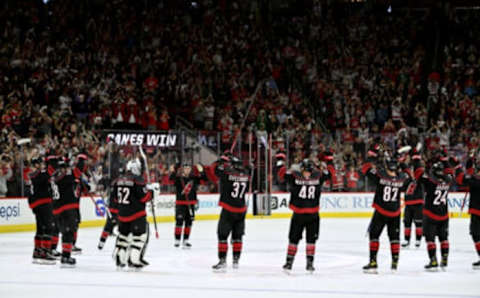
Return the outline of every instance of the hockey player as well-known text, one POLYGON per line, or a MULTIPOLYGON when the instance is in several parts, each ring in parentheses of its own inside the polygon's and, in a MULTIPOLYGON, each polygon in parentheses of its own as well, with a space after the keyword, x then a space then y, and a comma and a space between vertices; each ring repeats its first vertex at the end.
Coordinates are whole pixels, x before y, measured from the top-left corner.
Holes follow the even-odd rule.
POLYGON ((175 241, 174 246, 179 248, 182 235, 182 227, 183 229, 183 239, 182 246, 187 249, 191 248, 191 244, 189 242, 189 238, 195 214, 195 209, 198 204, 197 195, 197 191, 200 180, 207 180, 202 166, 197 164, 195 171, 192 171, 192 166, 188 163, 184 163, 182 167, 175 171, 173 164, 170 170, 170 180, 173 181, 176 189, 176 199, 175 216, 176 220, 175 229, 175 241))
POLYGON ((57 217, 61 234, 62 234, 62 244, 61 267, 74 267, 76 263, 75 259, 71 257, 75 230, 77 225, 77 216, 79 205, 75 196, 75 189, 79 181, 74 176, 72 171, 64 160, 60 160, 58 163, 58 169, 53 176, 51 182, 54 209, 53 214, 57 217))
POLYGON ((141 175, 142 171, 142 165, 137 157, 126 164, 126 173, 117 179, 113 190, 115 199, 118 203, 118 209, 119 233, 116 243, 115 256, 117 268, 120 269, 124 268, 127 264, 134 269, 141 269, 149 263, 144 262, 142 257, 148 242, 148 232, 145 207, 146 203, 152 199, 153 193, 146 184, 144 179, 141 175), (132 234, 132 243, 129 242, 129 235, 132 234))
MULTIPOLYGON (((88 184, 88 177, 86 176, 87 168, 87 163, 88 159, 87 154, 81 153, 76 156, 74 170, 73 168, 73 173, 78 182, 76 189, 75 195, 76 199, 76 203, 80 204, 80 201, 82 193, 88 193, 90 188, 88 184)), ((76 224, 74 234, 73 246, 72 250, 72 254, 81 254, 82 250, 76 244, 78 236, 78 227, 81 222, 81 218, 80 209, 77 209, 76 224)), ((65 161, 68 162, 68 160, 65 161)))
POLYGON ((240 159, 234 156, 230 156, 228 162, 224 162, 223 159, 219 161, 215 169, 215 173, 220 181, 220 199, 219 204, 222 208, 217 230, 218 242, 218 251, 219 263, 212 267, 215 272, 226 272, 226 259, 228 248, 228 238, 231 234, 231 240, 233 248, 233 269, 238 268, 242 247, 242 236, 244 235, 245 223, 245 218, 247 207, 245 198, 251 179, 250 175, 240 159))
MULTIPOLYGON (((423 216, 422 212, 424 191, 422 186, 417 184, 416 180, 411 180, 409 184, 405 193, 404 223, 404 237, 405 241, 402 243, 402 247, 406 248, 410 246, 411 231, 412 223, 415 223, 415 246, 416 248, 420 247, 423 230, 422 228, 423 216)), ((420 159, 420 155, 412 155, 412 159, 420 159)))
MULTIPOLYGON (((108 211, 109 213, 103 229, 101 235, 98 245, 98 250, 102 250, 105 244, 107 238, 112 234, 114 227, 118 225, 118 203, 115 196, 113 191, 110 191, 109 194, 108 211)), ((110 186, 110 190, 113 190, 116 183, 116 179, 110 186)), ((119 170, 119 175, 123 175, 124 171, 122 167, 119 170)))
POLYGON ((466 169, 465 173, 460 173, 457 177, 457 181, 461 184, 468 185, 470 194, 469 211, 471 216, 470 227, 470 233, 474 243, 477 253, 479 257, 479 261, 473 263, 472 265, 474 270, 480 270, 480 159, 478 156, 476 159, 472 158, 469 159, 466 164, 466 169))
POLYGON ((400 216, 401 212, 400 203, 400 194, 406 187, 409 181, 408 176, 404 173, 398 171, 398 163, 395 158, 387 156, 377 166, 373 163, 379 156, 378 152, 371 155, 370 162, 365 163, 362 168, 362 173, 367 176, 376 185, 376 189, 372 206, 375 210, 368 229, 370 244, 370 261, 363 269, 365 273, 377 273, 377 255, 379 248, 379 239, 384 227, 387 226, 392 258, 391 269, 395 272, 398 267, 400 244, 400 216))
POLYGON ((40 264, 56 264, 56 259, 51 253, 51 238, 54 228, 54 220, 52 210, 52 200, 49 180, 50 176, 47 171, 44 161, 41 157, 36 157, 31 160, 33 170, 28 176, 26 182, 28 197, 28 203, 35 216, 36 224, 36 233, 34 239, 33 263, 40 264))
POLYGON ((446 158, 442 158, 443 160, 438 159, 434 161, 429 171, 426 171, 418 162, 415 166, 415 177, 419 184, 423 185, 425 193, 425 202, 423 208, 423 229, 425 238, 427 245, 427 249, 430 260, 429 264, 425 265, 426 271, 438 271, 438 263, 436 255, 436 249, 435 238, 438 237, 441 245, 441 268, 446 269, 448 262, 449 247, 448 234, 448 227, 449 221, 447 196, 453 180, 451 176, 445 173, 449 171, 445 168, 446 158))
POLYGON ((299 170, 291 169, 286 172, 286 181, 288 185, 290 193, 290 202, 289 207, 293 210, 293 214, 291 218, 289 234, 289 242, 287 254, 286 263, 283 268, 288 274, 292 269, 293 262, 297 251, 298 244, 302 237, 303 231, 306 230, 306 251, 307 261, 306 270, 312 273, 315 270, 313 265, 315 250, 315 244, 318 238, 320 218, 319 217, 319 208, 322 185, 324 181, 331 178, 330 172, 325 169, 322 171, 317 170, 314 165, 310 160, 306 159, 302 161, 299 170))

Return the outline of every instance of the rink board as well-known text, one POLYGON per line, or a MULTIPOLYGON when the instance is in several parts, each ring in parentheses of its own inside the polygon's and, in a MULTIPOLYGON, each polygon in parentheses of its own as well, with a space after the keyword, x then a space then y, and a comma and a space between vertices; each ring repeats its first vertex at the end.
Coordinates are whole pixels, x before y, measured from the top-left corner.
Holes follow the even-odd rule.
MULTIPOLYGON (((320 216, 325 217, 370 217, 372 212, 373 193, 350 193, 328 192, 322 194, 320 216)), ((0 233, 11 232, 29 231, 34 230, 35 219, 26 198, 0 198, 0 233)), ((82 222, 80 227, 93 227, 103 225, 106 217, 104 199, 98 196, 82 196, 80 207, 82 222), (94 205, 93 200, 95 200, 98 208, 94 205)), ((221 209, 218 205, 219 194, 198 194, 199 204, 195 219, 200 220, 217 220, 221 209)), ((174 220, 175 194, 155 194, 155 209, 157 222, 169 222, 174 220)), ((291 211, 288 207, 289 193, 274 193, 272 197, 272 214, 269 218, 283 218, 290 217, 291 211)), ((467 218, 466 207, 461 215, 460 210, 466 193, 455 192, 449 194, 448 202, 451 217, 462 217, 467 218)), ((247 218, 265 218, 252 215, 252 204, 249 204, 247 218)), ((149 219, 152 222, 151 208, 147 208, 149 219)), ((468 198, 465 205, 468 206, 468 198)))

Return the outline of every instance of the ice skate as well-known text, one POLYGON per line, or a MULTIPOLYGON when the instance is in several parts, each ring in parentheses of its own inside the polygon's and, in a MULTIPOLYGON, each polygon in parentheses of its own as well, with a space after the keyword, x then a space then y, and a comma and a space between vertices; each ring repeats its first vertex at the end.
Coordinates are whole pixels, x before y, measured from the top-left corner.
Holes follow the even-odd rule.
POLYGON ((76 246, 74 246, 73 245, 71 254, 74 255, 80 255, 82 253, 82 249, 76 246))
POLYGON ((401 244, 402 249, 403 248, 408 249, 410 245, 410 241, 406 240, 401 244))
POLYGON ((368 264, 363 267, 363 272, 369 274, 378 274, 378 266, 376 261, 375 260, 371 260, 368 264))
POLYGON ((188 240, 184 240, 182 244, 182 248, 185 249, 190 249, 192 246, 189 242, 188 240))
POLYGON ((437 258, 434 258, 430 260, 430 263, 424 266, 425 270, 431 272, 437 272, 438 270, 438 263, 436 259, 437 258))
POLYGON ((415 248, 419 248, 421 244, 421 240, 416 240, 415 243, 415 248))
POLYGON ((219 260, 219 263, 213 266, 212 267, 213 271, 217 273, 222 273, 226 272, 227 264, 226 265, 226 260, 223 258, 219 260))
POLYGON ((238 269, 239 267, 239 257, 235 257, 234 256, 232 265, 233 269, 238 269))
POLYGON ((480 260, 474 263, 472 263, 472 266, 473 270, 480 270, 480 260))
POLYGON ((293 261, 287 260, 286 264, 282 267, 284 272, 288 274, 290 274, 292 270, 293 261))
POLYGON ((174 245, 174 247, 179 247, 180 245, 180 240, 175 240, 174 245))
POLYGON ((313 274, 315 270, 315 269, 313 265, 313 260, 307 260, 307 263, 306 268, 307 272, 313 274))
POLYGON ((61 268, 74 268, 76 264, 76 260, 74 258, 70 257, 63 256, 61 259, 61 268))

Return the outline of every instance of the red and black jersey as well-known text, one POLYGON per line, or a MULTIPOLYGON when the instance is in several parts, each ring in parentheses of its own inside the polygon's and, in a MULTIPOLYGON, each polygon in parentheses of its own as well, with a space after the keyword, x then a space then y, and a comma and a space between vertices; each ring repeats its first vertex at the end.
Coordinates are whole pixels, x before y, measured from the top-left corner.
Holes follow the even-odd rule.
POLYGON ((290 193, 290 199, 289 208, 295 213, 302 214, 319 213, 321 192, 323 184, 327 179, 331 179, 331 175, 329 171, 325 171, 321 172, 317 170, 314 170, 308 179, 303 176, 300 171, 287 171, 286 176, 286 181, 288 185, 290 193))
POLYGON ((215 175, 219 178, 220 198, 219 205, 226 210, 235 213, 245 213, 247 209, 245 197, 249 188, 251 177, 246 169, 237 169, 219 162, 215 169, 215 175))
POLYGON ((419 184, 418 184, 416 180, 411 179, 406 189, 405 194, 405 205, 419 205, 424 203, 424 194, 423 185, 419 184))
POLYGON ((373 167, 371 163, 366 163, 362 169, 363 174, 368 176, 370 180, 376 185, 374 200, 372 206, 376 211, 385 216, 390 217, 395 217, 400 216, 401 211, 400 204, 400 198, 401 192, 405 191, 412 179, 405 173, 397 173, 393 176, 388 175, 385 169, 382 168, 378 170, 373 167))
POLYGON ((152 199, 153 196, 152 191, 147 190, 145 181, 143 177, 131 174, 127 174, 119 177, 114 183, 113 192, 114 201, 118 202, 118 219, 122 222, 130 222, 146 215, 145 206, 148 201, 152 199))
POLYGON ((28 200, 30 208, 33 209, 41 205, 46 204, 51 204, 52 200, 50 185, 50 176, 46 170, 36 170, 28 175, 29 179, 27 182, 27 186, 29 194, 28 196, 28 200))
POLYGON ((78 200, 75 195, 78 184, 78 180, 74 176, 71 170, 69 169, 64 173, 61 171, 56 171, 53 176, 51 180, 51 185, 53 201, 53 205, 54 209, 53 214, 56 215, 60 214, 66 210, 77 209, 79 208, 79 204, 78 200))
POLYGON ((450 175, 446 175, 442 178, 433 178, 436 176, 420 171, 416 171, 417 179, 418 183, 423 185, 425 193, 425 200, 423 208, 423 214, 428 217, 434 220, 441 221, 448 219, 448 199, 447 199, 450 187, 451 187, 453 180, 450 175), (419 176, 420 172, 423 175, 419 176))
POLYGON ((467 168, 466 172, 461 172, 457 177, 457 183, 465 185, 469 187, 470 196, 469 205, 469 213, 475 215, 480 216, 480 175, 474 173, 474 169, 472 167, 468 167, 468 161, 467 164, 467 168))
POLYGON ((201 180, 205 180, 207 179, 204 172, 200 173, 194 173, 193 169, 189 176, 184 176, 179 173, 175 172, 170 175, 170 180, 174 181, 175 189, 176 187, 176 205, 194 205, 198 203, 197 196, 197 190, 201 180))

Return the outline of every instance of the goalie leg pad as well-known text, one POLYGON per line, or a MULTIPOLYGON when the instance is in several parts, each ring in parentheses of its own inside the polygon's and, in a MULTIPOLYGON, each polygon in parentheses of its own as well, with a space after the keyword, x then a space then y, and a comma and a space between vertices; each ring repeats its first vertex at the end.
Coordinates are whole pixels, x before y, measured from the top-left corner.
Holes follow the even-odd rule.
POLYGON ((143 234, 138 236, 133 236, 132 239, 132 243, 130 247, 130 260, 132 264, 137 265, 142 265, 141 258, 142 260, 142 252, 144 249, 146 245, 147 241, 148 238, 146 233, 143 234))
POLYGON ((129 245, 128 236, 127 236, 120 234, 117 238, 114 254, 115 260, 116 258, 117 265, 122 267, 126 265, 127 263, 128 255, 127 257, 127 252, 129 245))

